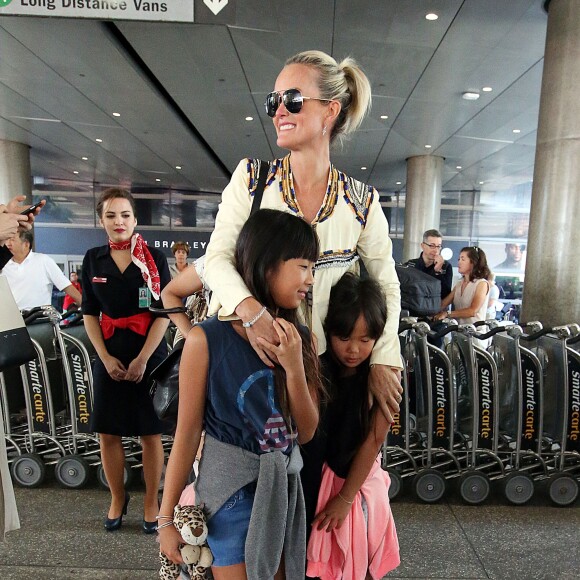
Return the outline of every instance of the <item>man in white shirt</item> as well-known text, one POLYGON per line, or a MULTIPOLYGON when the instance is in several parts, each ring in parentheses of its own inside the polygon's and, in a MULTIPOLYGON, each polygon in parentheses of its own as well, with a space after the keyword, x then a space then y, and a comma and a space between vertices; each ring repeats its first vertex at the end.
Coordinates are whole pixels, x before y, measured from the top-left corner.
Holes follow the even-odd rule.
POLYGON ((12 237, 6 244, 13 256, 5 265, 2 272, 6 277, 18 306, 21 309, 30 309, 37 306, 50 305, 53 285, 70 296, 79 306, 82 299, 81 295, 52 259, 48 255, 32 252, 33 236, 29 230, 12 237))

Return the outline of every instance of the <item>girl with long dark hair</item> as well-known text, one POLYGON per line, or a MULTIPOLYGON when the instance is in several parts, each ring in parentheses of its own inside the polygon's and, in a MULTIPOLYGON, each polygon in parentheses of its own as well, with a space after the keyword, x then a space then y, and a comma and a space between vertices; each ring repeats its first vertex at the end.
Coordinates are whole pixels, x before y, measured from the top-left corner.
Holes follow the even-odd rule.
POLYGON ((326 376, 329 382, 330 398, 321 422, 321 429, 326 437, 322 478, 308 549, 308 575, 322 579, 343 578, 347 579, 380 578, 399 565, 399 552, 397 536, 388 498, 389 476, 381 467, 379 453, 390 426, 374 400, 368 387, 368 379, 370 355, 376 342, 382 334, 386 319, 385 299, 380 284, 347 272, 331 290, 328 312, 325 322, 328 350, 322 357, 326 376))
POLYGON ((205 505, 209 532, 207 540, 214 557, 212 571, 215 579, 270 578, 304 579, 305 523, 304 502, 299 477, 302 462, 297 444, 310 441, 318 425, 318 399, 322 386, 318 369, 318 361, 309 331, 297 323, 297 310, 313 283, 313 268, 319 254, 318 239, 313 229, 301 218, 277 210, 263 209, 250 216, 241 231, 235 249, 236 272, 264 306, 249 321, 222 321, 214 316, 196 326, 188 333, 180 367, 179 410, 175 440, 168 464, 159 521, 160 549, 172 562, 182 563, 179 546, 183 539, 172 524, 173 511, 186 482, 203 429, 206 433, 204 449, 195 486, 196 503, 205 505), (248 341, 247 331, 266 311, 273 317, 279 345, 260 338, 260 345, 279 362, 274 369, 263 363, 248 341))

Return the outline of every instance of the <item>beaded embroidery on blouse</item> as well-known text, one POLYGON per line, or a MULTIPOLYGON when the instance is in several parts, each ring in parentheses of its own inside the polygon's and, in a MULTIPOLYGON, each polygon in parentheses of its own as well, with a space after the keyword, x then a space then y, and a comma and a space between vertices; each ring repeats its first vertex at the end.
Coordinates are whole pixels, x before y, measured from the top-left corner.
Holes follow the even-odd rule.
MULTIPOLYGON (((322 204, 313 222, 315 224, 323 222, 331 216, 338 198, 338 186, 340 177, 340 173, 331 163, 327 190, 322 204)), ((278 161, 281 161, 280 190, 283 199, 291 211, 303 217, 297 201, 290 164, 290 157, 289 155, 278 161)))
MULTIPOLYGON (((312 224, 321 223, 330 217, 337 203, 340 183, 342 183, 343 195, 344 200, 352 209, 358 222, 365 227, 368 216, 369 209, 374 197, 374 188, 350 177, 338 170, 331 163, 327 190, 322 204, 312 224)), ((266 183, 266 187, 270 186, 278 177, 279 183, 279 190, 283 200, 291 211, 297 215, 303 217, 296 196, 290 164, 290 155, 272 162, 266 183)), ((253 196, 257 185, 260 163, 259 159, 249 159, 247 166, 249 183, 248 188, 251 197, 253 196)))

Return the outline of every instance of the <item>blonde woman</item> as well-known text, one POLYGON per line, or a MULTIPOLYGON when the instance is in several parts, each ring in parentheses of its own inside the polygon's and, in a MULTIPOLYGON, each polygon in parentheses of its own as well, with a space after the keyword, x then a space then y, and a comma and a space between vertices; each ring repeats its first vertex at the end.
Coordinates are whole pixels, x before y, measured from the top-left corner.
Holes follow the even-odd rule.
MULTIPOLYGON (((266 114, 271 117, 277 136, 277 145, 290 153, 272 162, 260 207, 277 209, 300 216, 315 228, 320 240, 320 255, 316 265, 316 281, 306 304, 301 306, 301 318, 310 328, 318 342, 318 355, 325 353, 326 341, 323 329, 331 288, 348 271, 359 272, 358 260, 362 259, 370 275, 377 280, 385 291, 388 317, 385 329, 372 352, 369 385, 387 419, 390 423, 401 399, 400 375, 401 363, 397 330, 400 307, 400 288, 394 265, 387 221, 374 188, 347 175, 332 164, 330 158, 331 145, 340 141, 359 127, 371 105, 371 86, 365 74, 353 59, 347 58, 340 62, 320 51, 306 51, 287 60, 265 102, 266 114)), ((253 192, 256 187, 260 164, 259 160, 245 159, 240 162, 222 196, 215 227, 206 254, 205 280, 213 292, 212 305, 221 318, 238 318, 248 325, 248 339, 264 363, 273 366, 261 341, 274 342, 278 340, 271 316, 243 282, 236 270, 233 257, 238 235, 250 212, 253 192)), ((312 520, 322 465, 318 451, 302 447, 305 465, 301 475, 307 501, 308 520, 312 520)))

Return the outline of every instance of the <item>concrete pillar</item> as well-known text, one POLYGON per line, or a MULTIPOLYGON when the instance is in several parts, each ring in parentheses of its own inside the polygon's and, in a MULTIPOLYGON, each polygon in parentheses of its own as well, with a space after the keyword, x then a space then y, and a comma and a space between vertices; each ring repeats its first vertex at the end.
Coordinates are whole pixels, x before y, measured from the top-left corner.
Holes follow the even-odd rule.
POLYGON ((32 183, 30 162, 29 145, 4 140, 0 140, 0 203, 6 203, 12 199, 15 195, 26 195, 28 201, 31 200, 32 183))
POLYGON ((539 320, 545 325, 557 325, 580 321, 580 270, 578 262, 578 250, 580 244, 580 100, 577 95, 580 90, 580 0, 551 0, 549 7, 534 173, 522 311, 521 321, 539 320))
POLYGON ((425 155, 407 158, 407 176, 403 252, 403 262, 419 256, 423 232, 429 229, 439 229, 443 163, 445 159, 437 156, 425 155))

